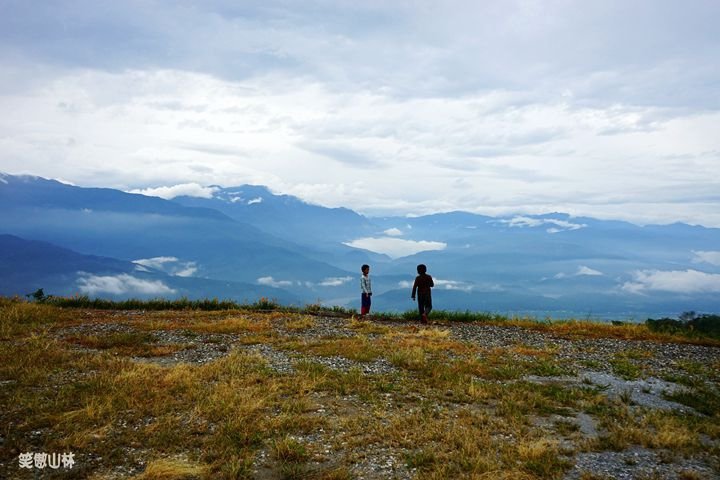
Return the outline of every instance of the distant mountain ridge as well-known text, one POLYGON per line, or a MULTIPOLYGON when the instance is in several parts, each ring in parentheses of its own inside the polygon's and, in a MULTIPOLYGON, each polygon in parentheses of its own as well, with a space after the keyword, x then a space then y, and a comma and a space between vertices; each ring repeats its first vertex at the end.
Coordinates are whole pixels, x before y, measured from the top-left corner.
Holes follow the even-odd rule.
POLYGON ((333 239, 340 237, 350 240, 360 234, 372 232, 372 224, 367 218, 347 208, 329 208, 311 204, 289 195, 274 195, 266 186, 242 185, 235 187, 225 188, 217 187, 212 198, 206 198, 183 196, 175 197, 172 201, 188 207, 202 207, 216 210, 236 220, 252 224, 269 233, 286 238, 293 238, 295 242, 313 245, 328 242, 328 230, 332 230, 333 239))
MULTIPOLYGON (((529 312, 553 315, 612 315, 673 314, 688 310, 720 312, 720 230, 682 224, 638 226, 627 222, 601 220, 558 213, 491 217, 458 211, 413 217, 397 216, 367 217, 345 208, 325 208, 288 195, 276 195, 264 186, 213 187, 213 198, 181 197, 169 200, 106 189, 81 188, 37 177, 20 177, 0 174, 0 232, 32 241, 45 241, 80 254, 106 258, 116 269, 104 276, 120 275, 135 260, 168 261, 177 268, 149 272, 167 285, 185 283, 185 292, 209 291, 199 283, 225 282, 250 291, 269 289, 276 295, 299 302, 356 306, 360 264, 371 263, 377 309, 392 310, 412 309, 407 289, 418 263, 426 263, 438 282, 436 289, 439 308, 529 312), (392 251, 402 252, 394 259, 383 253, 392 251)), ((7 283, 22 278, 21 266, 6 267, 7 283)), ((78 272, 89 259, 75 257, 78 272)), ((52 257, 37 261, 52 266, 52 257)), ((9 243, 9 250, 23 248, 9 243)))
POLYGON ((32 176, 14 176, 2 174, 2 184, 0 190, 0 204, 12 204, 16 207, 25 206, 35 208, 63 208, 68 209, 125 212, 212 218, 221 220, 227 218, 215 209, 189 208, 159 198, 123 192, 118 190, 106 188, 81 188, 56 181, 32 176))

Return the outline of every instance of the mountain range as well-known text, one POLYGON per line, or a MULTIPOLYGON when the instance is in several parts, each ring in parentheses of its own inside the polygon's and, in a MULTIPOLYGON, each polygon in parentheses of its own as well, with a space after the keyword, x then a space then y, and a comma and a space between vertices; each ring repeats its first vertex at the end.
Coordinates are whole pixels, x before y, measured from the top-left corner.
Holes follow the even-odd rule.
POLYGON ((193 298, 214 297, 253 302, 262 296, 288 304, 317 303, 357 307, 360 264, 371 264, 374 309, 394 311, 414 308, 409 298, 416 265, 424 262, 436 281, 434 300, 437 309, 474 310, 562 317, 641 318, 647 316, 675 316, 683 311, 720 312, 720 229, 682 224, 640 226, 625 222, 576 217, 560 213, 490 217, 464 212, 450 212, 414 217, 368 217, 346 208, 330 208, 309 204, 293 196, 273 194, 266 186, 209 187, 211 198, 182 196, 169 200, 110 189, 78 187, 38 177, 0 174, 0 295, 24 295, 40 288, 54 295, 84 294, 110 298, 188 297, 193 298))

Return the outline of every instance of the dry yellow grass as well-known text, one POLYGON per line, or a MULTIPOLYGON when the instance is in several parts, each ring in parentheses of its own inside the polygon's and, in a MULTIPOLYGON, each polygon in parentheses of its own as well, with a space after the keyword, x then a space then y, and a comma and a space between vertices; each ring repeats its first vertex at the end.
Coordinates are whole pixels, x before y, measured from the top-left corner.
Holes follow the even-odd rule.
POLYGON ((419 348, 428 352, 452 352, 459 355, 466 355, 476 351, 476 348, 464 343, 451 339, 449 334, 449 330, 432 328, 423 329, 411 328, 394 330, 384 335, 379 341, 385 351, 402 350, 411 350, 414 348, 419 348))
POLYGON ((546 359, 552 356, 554 352, 551 348, 541 349, 524 345, 516 345, 511 348, 511 352, 523 356, 527 356, 531 357, 544 358, 546 359))
POLYGON ((356 337, 338 338, 314 339, 310 341, 293 341, 281 343, 277 346, 293 351, 296 351, 317 356, 327 357, 332 356, 338 356, 357 361, 366 362, 372 361, 376 359, 382 354, 382 350, 372 341, 367 336, 361 335, 356 337))
POLYGON ((91 349, 108 350, 115 354, 127 356, 152 357, 158 357, 170 355, 187 347, 186 345, 178 344, 170 344, 156 345, 152 336, 146 333, 124 332, 100 336, 98 335, 80 335, 65 337, 64 341, 91 349))
MULTIPOLYGON (((148 463, 133 479, 216 479, 253 478, 261 459, 269 464, 268 476, 343 480, 355 477, 357 467, 376 451, 393 453, 406 473, 414 468, 418 478, 561 479, 575 451, 562 451, 560 439, 576 441, 577 448, 610 449, 636 445, 659 451, 669 449, 679 455, 713 455, 717 452, 700 439, 720 440, 717 417, 642 410, 609 400, 602 390, 575 385, 539 384, 526 381, 525 375, 558 369, 555 351, 518 344, 506 349, 484 350, 452 338, 447 328, 410 329, 404 326, 377 325, 366 321, 346 321, 356 336, 298 339, 297 333, 317 326, 317 319, 304 315, 273 312, 151 312, 126 316, 108 312, 79 311, 0 305, 9 338, 0 347, 0 401, 6 408, 0 413, 3 441, 0 445, 0 476, 22 478, 16 469, 18 452, 40 447, 50 451, 73 451, 103 458, 95 464, 84 464, 88 478, 101 478, 119 462, 137 467, 139 458, 148 463), (178 329, 202 335, 221 333, 238 334, 238 341, 224 356, 204 364, 160 364, 136 362, 125 355, 165 346, 154 344, 150 331, 178 329), (90 334, 59 341, 53 334, 54 327, 76 324, 78 316, 91 322, 120 323, 141 333, 122 336, 90 334), (577 428, 549 420, 541 429, 531 420, 559 413, 568 417, 585 411, 599 422, 601 440, 583 443, 577 428), (298 352, 305 356, 286 372, 275 371, 266 357, 243 350, 243 342, 262 342, 291 356, 298 352), (341 370, 324 365, 315 357, 340 356, 358 362, 385 359, 395 368, 383 373, 366 374, 358 367, 341 370), (96 350, 77 350, 78 343, 96 350)), ((717 382, 711 366, 684 362, 677 372, 717 382)), ((641 352, 629 351, 622 360, 647 360, 641 352)), ((602 330, 589 330, 581 335, 597 334, 602 330)))
POLYGON ((291 331, 301 331, 306 330, 315 326, 316 322, 314 318, 308 315, 299 315, 291 318, 285 322, 285 328, 291 331))
POLYGON ((205 475, 205 468, 182 459, 158 459, 149 462, 144 472, 131 478, 134 480, 193 480, 205 475))
POLYGON ((385 334, 391 331, 390 327, 374 322, 359 319, 353 315, 349 321, 348 328, 367 335, 370 334, 385 334))
POLYGON ((502 321, 491 321, 486 323, 501 326, 513 326, 537 331, 550 332, 556 335, 571 338, 614 338, 626 340, 644 340, 671 343, 686 343, 716 346, 720 346, 720 340, 709 338, 693 338, 675 334, 651 331, 645 324, 626 323, 621 325, 614 325, 610 323, 593 322, 577 320, 539 322, 532 319, 511 319, 502 321))
POLYGON ((75 312, 58 308, 53 306, 41 304, 13 301, 0 297, 0 341, 27 335, 39 330, 47 329, 58 323, 67 323, 72 322, 75 318, 75 312))

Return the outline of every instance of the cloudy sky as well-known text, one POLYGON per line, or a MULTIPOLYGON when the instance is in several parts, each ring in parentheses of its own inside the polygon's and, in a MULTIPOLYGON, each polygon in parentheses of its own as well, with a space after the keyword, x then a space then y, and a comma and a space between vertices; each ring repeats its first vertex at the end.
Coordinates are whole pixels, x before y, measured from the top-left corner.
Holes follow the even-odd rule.
POLYGON ((645 223, 687 222, 720 227, 720 2, 713 0, 648 0, 346 1, 342 0, 74 1, 35 2, 0 0, 0 172, 56 178, 82 186, 103 186, 131 190, 178 186, 259 184, 327 206, 347 206, 367 214, 417 214, 458 209, 493 215, 557 211, 645 223))

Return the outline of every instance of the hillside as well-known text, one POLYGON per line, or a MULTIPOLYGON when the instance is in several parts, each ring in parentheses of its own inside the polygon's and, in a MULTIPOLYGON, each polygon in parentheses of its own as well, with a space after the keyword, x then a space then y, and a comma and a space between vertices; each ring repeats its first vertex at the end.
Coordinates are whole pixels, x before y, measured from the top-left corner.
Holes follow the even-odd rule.
POLYGON ((74 453, 73 478, 259 478, 317 479, 454 478, 575 479, 646 478, 699 479, 720 476, 720 344, 652 333, 642 325, 616 326, 577 322, 552 324, 501 320, 476 323, 448 322, 428 326, 396 321, 360 321, 351 317, 261 310, 177 311, 67 309, 0 299, 0 403, 0 423, 11 427, 0 432, 0 477, 14 479, 29 478, 31 471, 18 467, 21 452, 74 453))

